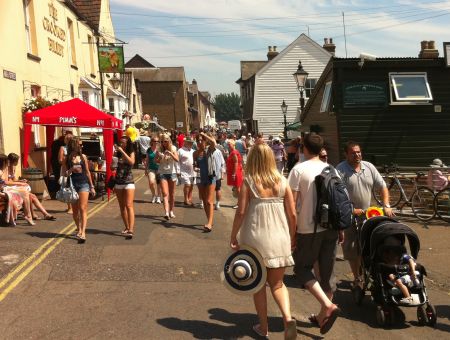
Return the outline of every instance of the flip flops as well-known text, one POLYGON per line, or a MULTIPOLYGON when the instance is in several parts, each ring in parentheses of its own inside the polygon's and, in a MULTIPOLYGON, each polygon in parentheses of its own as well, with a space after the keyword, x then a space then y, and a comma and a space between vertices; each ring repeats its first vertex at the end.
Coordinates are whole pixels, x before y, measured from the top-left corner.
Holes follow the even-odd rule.
POLYGON ((320 333, 323 334, 327 333, 331 328, 339 315, 341 312, 341 310, 336 306, 331 312, 329 315, 324 318, 320 326, 320 333))
POLYGON ((254 332, 260 337, 265 339, 269 339, 269 335, 268 331, 265 335, 262 331, 260 327, 260 324, 257 324, 252 327, 254 332))
POLYGON ((213 226, 204 225, 203 230, 205 233, 208 233, 212 231, 213 226))
POLYGON ((293 319, 289 321, 288 320, 287 325, 285 331, 285 340, 293 340, 297 338, 297 334, 296 321, 297 320, 293 319))

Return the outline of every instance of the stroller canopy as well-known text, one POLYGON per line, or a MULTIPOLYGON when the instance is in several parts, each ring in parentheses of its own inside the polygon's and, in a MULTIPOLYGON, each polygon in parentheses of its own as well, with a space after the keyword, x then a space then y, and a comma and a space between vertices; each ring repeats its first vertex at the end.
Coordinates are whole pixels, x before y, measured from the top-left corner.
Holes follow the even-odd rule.
POLYGON ((376 256, 378 247, 383 244, 385 239, 390 236, 395 236, 406 237, 408 240, 410 250, 413 257, 417 259, 420 248, 420 241, 416 233, 408 226, 388 217, 381 216, 379 217, 375 217, 366 221, 362 227, 360 233, 360 237, 362 256, 365 257, 369 257, 373 260, 376 256))

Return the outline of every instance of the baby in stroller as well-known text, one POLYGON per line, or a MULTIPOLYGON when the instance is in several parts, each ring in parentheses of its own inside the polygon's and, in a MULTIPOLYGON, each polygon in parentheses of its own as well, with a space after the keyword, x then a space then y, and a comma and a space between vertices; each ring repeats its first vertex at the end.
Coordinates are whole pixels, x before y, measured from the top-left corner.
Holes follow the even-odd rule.
POLYGON ((413 304, 414 300, 411 296, 409 289, 415 286, 420 287, 420 282, 418 278, 419 273, 416 269, 416 263, 413 257, 406 253, 406 249, 401 239, 395 236, 389 236, 384 240, 381 253, 382 262, 386 265, 386 268, 395 268, 395 272, 387 273, 385 272, 385 278, 391 285, 397 287, 402 292, 403 297, 399 302, 405 305, 413 304))

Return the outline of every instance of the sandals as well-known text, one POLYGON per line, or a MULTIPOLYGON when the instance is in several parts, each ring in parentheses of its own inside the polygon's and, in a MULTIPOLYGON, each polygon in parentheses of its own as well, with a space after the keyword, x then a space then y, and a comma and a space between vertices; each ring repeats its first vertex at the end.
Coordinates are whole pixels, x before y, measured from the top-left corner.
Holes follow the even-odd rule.
POLYGON ((212 231, 213 226, 204 225, 203 230, 205 233, 208 233, 212 231))
POLYGON ((55 217, 52 215, 49 214, 43 217, 45 218, 42 219, 52 221, 56 221, 56 217, 55 217))
POLYGON ((285 331, 285 340, 293 340, 297 338, 297 334, 296 321, 293 317, 292 320, 288 321, 287 324, 285 331))
POLYGON ((134 233, 129 231, 125 236, 125 239, 129 240, 133 238, 134 234, 134 233))
POLYGON ((262 331, 260 327, 260 324, 257 324, 252 327, 254 332, 260 337, 265 339, 269 339, 269 335, 268 331, 265 335, 262 331))
POLYGON ((335 304, 335 307, 328 316, 325 317, 322 322, 320 326, 320 333, 323 334, 327 333, 331 328, 339 315, 341 312, 341 311, 335 304))
POLYGON ((77 235, 79 245, 80 244, 84 244, 86 242, 86 238, 85 236, 77 235))
POLYGON ((125 229, 121 231, 121 234, 124 235, 128 234, 129 230, 127 229, 125 229))
POLYGON ((37 224, 34 222, 32 218, 28 217, 25 216, 24 218, 30 226, 33 226, 37 224))

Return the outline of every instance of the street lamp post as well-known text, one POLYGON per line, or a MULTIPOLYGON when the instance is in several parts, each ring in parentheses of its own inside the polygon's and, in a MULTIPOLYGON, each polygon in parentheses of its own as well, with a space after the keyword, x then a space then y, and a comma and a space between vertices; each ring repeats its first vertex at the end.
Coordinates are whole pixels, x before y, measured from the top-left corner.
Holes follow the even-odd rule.
POLYGON ((303 113, 304 107, 304 96, 303 98, 305 84, 308 76, 308 72, 307 72, 303 69, 300 59, 299 61, 298 68, 296 72, 293 75, 297 85, 297 87, 300 92, 300 104, 301 114, 303 113))
POLYGON ((176 117, 175 105, 176 91, 174 91, 172 92, 173 102, 173 112, 174 126, 174 130, 177 130, 176 117))
POLYGON ((287 140, 287 122, 286 118, 288 106, 285 102, 285 100, 284 99, 281 105, 281 109, 284 117, 284 139, 287 140))

